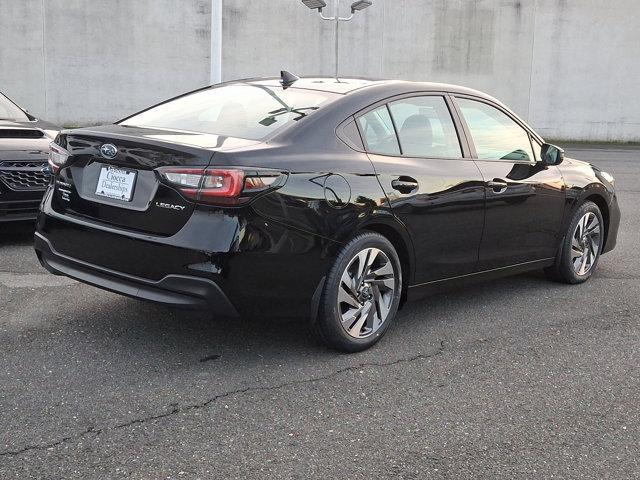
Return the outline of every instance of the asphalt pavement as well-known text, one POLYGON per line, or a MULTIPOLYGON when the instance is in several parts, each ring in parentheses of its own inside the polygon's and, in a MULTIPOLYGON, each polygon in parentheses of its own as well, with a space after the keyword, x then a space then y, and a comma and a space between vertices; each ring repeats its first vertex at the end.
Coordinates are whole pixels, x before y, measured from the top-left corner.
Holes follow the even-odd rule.
POLYGON ((326 350, 309 339, 302 321, 251 319, 232 321, 167 309, 120 296, 46 273, 39 265, 32 249, 32 226, 0 224, 0 479, 171 478, 431 478, 435 479, 504 478, 640 478, 640 148, 582 146, 569 149, 568 154, 597 164, 615 175, 623 217, 616 250, 602 257, 597 273, 586 285, 570 286, 552 283, 536 272, 443 293, 405 307, 384 339, 372 350, 347 356, 326 350))

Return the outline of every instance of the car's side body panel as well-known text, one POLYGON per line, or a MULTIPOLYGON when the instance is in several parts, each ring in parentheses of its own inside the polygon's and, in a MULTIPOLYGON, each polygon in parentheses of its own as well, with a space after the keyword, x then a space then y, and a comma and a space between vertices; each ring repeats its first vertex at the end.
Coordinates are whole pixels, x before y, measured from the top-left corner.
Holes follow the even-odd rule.
POLYGON ((547 167, 537 163, 532 164, 490 161, 476 161, 485 179, 506 179, 507 186, 505 190, 498 193, 491 188, 486 188, 485 223, 477 270, 482 271, 537 260, 554 257, 560 240, 560 229, 564 213, 565 195, 563 181, 557 167, 547 167))
POLYGON ((390 157, 379 155, 370 155, 393 211, 407 227, 416 248, 416 257, 414 283, 421 283, 469 273, 475 270, 478 259, 478 252, 484 225, 484 185, 481 175, 473 161, 465 159, 439 159, 390 157), (419 186, 414 192, 403 193, 393 188, 392 183, 401 177, 409 177, 416 180, 419 186))

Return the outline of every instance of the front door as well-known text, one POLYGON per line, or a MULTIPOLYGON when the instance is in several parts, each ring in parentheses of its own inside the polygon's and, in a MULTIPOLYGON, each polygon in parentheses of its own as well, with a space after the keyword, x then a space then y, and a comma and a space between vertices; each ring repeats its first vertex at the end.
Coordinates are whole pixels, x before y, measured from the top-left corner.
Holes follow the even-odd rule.
POLYGON ((564 210, 565 194, 563 179, 558 167, 543 165, 535 155, 533 145, 539 153, 539 146, 536 141, 532 143, 530 134, 505 111, 480 100, 458 97, 456 102, 470 134, 471 148, 475 150, 476 162, 485 180, 486 203, 484 232, 480 248, 478 270, 486 270, 554 257, 560 241, 559 233, 564 210))

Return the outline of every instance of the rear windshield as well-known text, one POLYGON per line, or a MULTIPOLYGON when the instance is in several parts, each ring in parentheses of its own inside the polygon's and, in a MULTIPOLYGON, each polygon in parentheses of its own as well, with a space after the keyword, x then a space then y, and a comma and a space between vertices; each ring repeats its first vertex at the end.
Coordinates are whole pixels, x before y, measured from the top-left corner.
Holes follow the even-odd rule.
POLYGON ((29 120, 28 116, 19 108, 8 99, 4 95, 0 94, 0 120, 27 121, 29 120))
POLYGON ((243 138, 253 140, 261 140, 289 123, 297 121, 314 112, 337 96, 329 92, 243 84, 235 84, 196 92, 154 107, 122 121, 120 125, 180 130, 243 138))

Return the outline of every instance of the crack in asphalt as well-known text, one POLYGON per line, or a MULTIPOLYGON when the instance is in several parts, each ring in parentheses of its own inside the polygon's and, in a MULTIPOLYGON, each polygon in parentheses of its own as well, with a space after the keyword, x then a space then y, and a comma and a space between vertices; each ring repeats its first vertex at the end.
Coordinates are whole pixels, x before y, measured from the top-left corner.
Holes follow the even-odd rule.
POLYGON ((16 456, 29 451, 34 450, 45 450, 56 447, 69 441, 74 439, 78 439, 83 437, 87 435, 92 432, 100 433, 103 430, 96 430, 92 427, 88 428, 75 434, 68 436, 56 441, 44 444, 34 445, 30 445, 18 450, 0 452, 0 456, 16 456))
POLYGON ((177 404, 170 404, 171 410, 163 413, 135 419, 115 425, 98 428, 91 426, 79 432, 45 444, 28 445, 18 450, 8 450, 0 452, 0 457, 12 457, 36 450, 48 450, 69 442, 79 440, 89 435, 97 436, 104 432, 111 431, 170 417, 176 414, 206 408, 221 399, 235 395, 241 395, 246 393, 271 391, 294 386, 325 381, 338 376, 344 373, 365 368, 383 368, 405 363, 410 363, 435 357, 441 355, 446 347, 443 339, 435 351, 428 353, 421 353, 413 356, 402 358, 387 363, 375 362, 366 362, 356 365, 348 366, 331 372, 322 376, 286 382, 274 385, 258 386, 252 386, 221 393, 201 403, 186 405, 181 407, 177 404))

